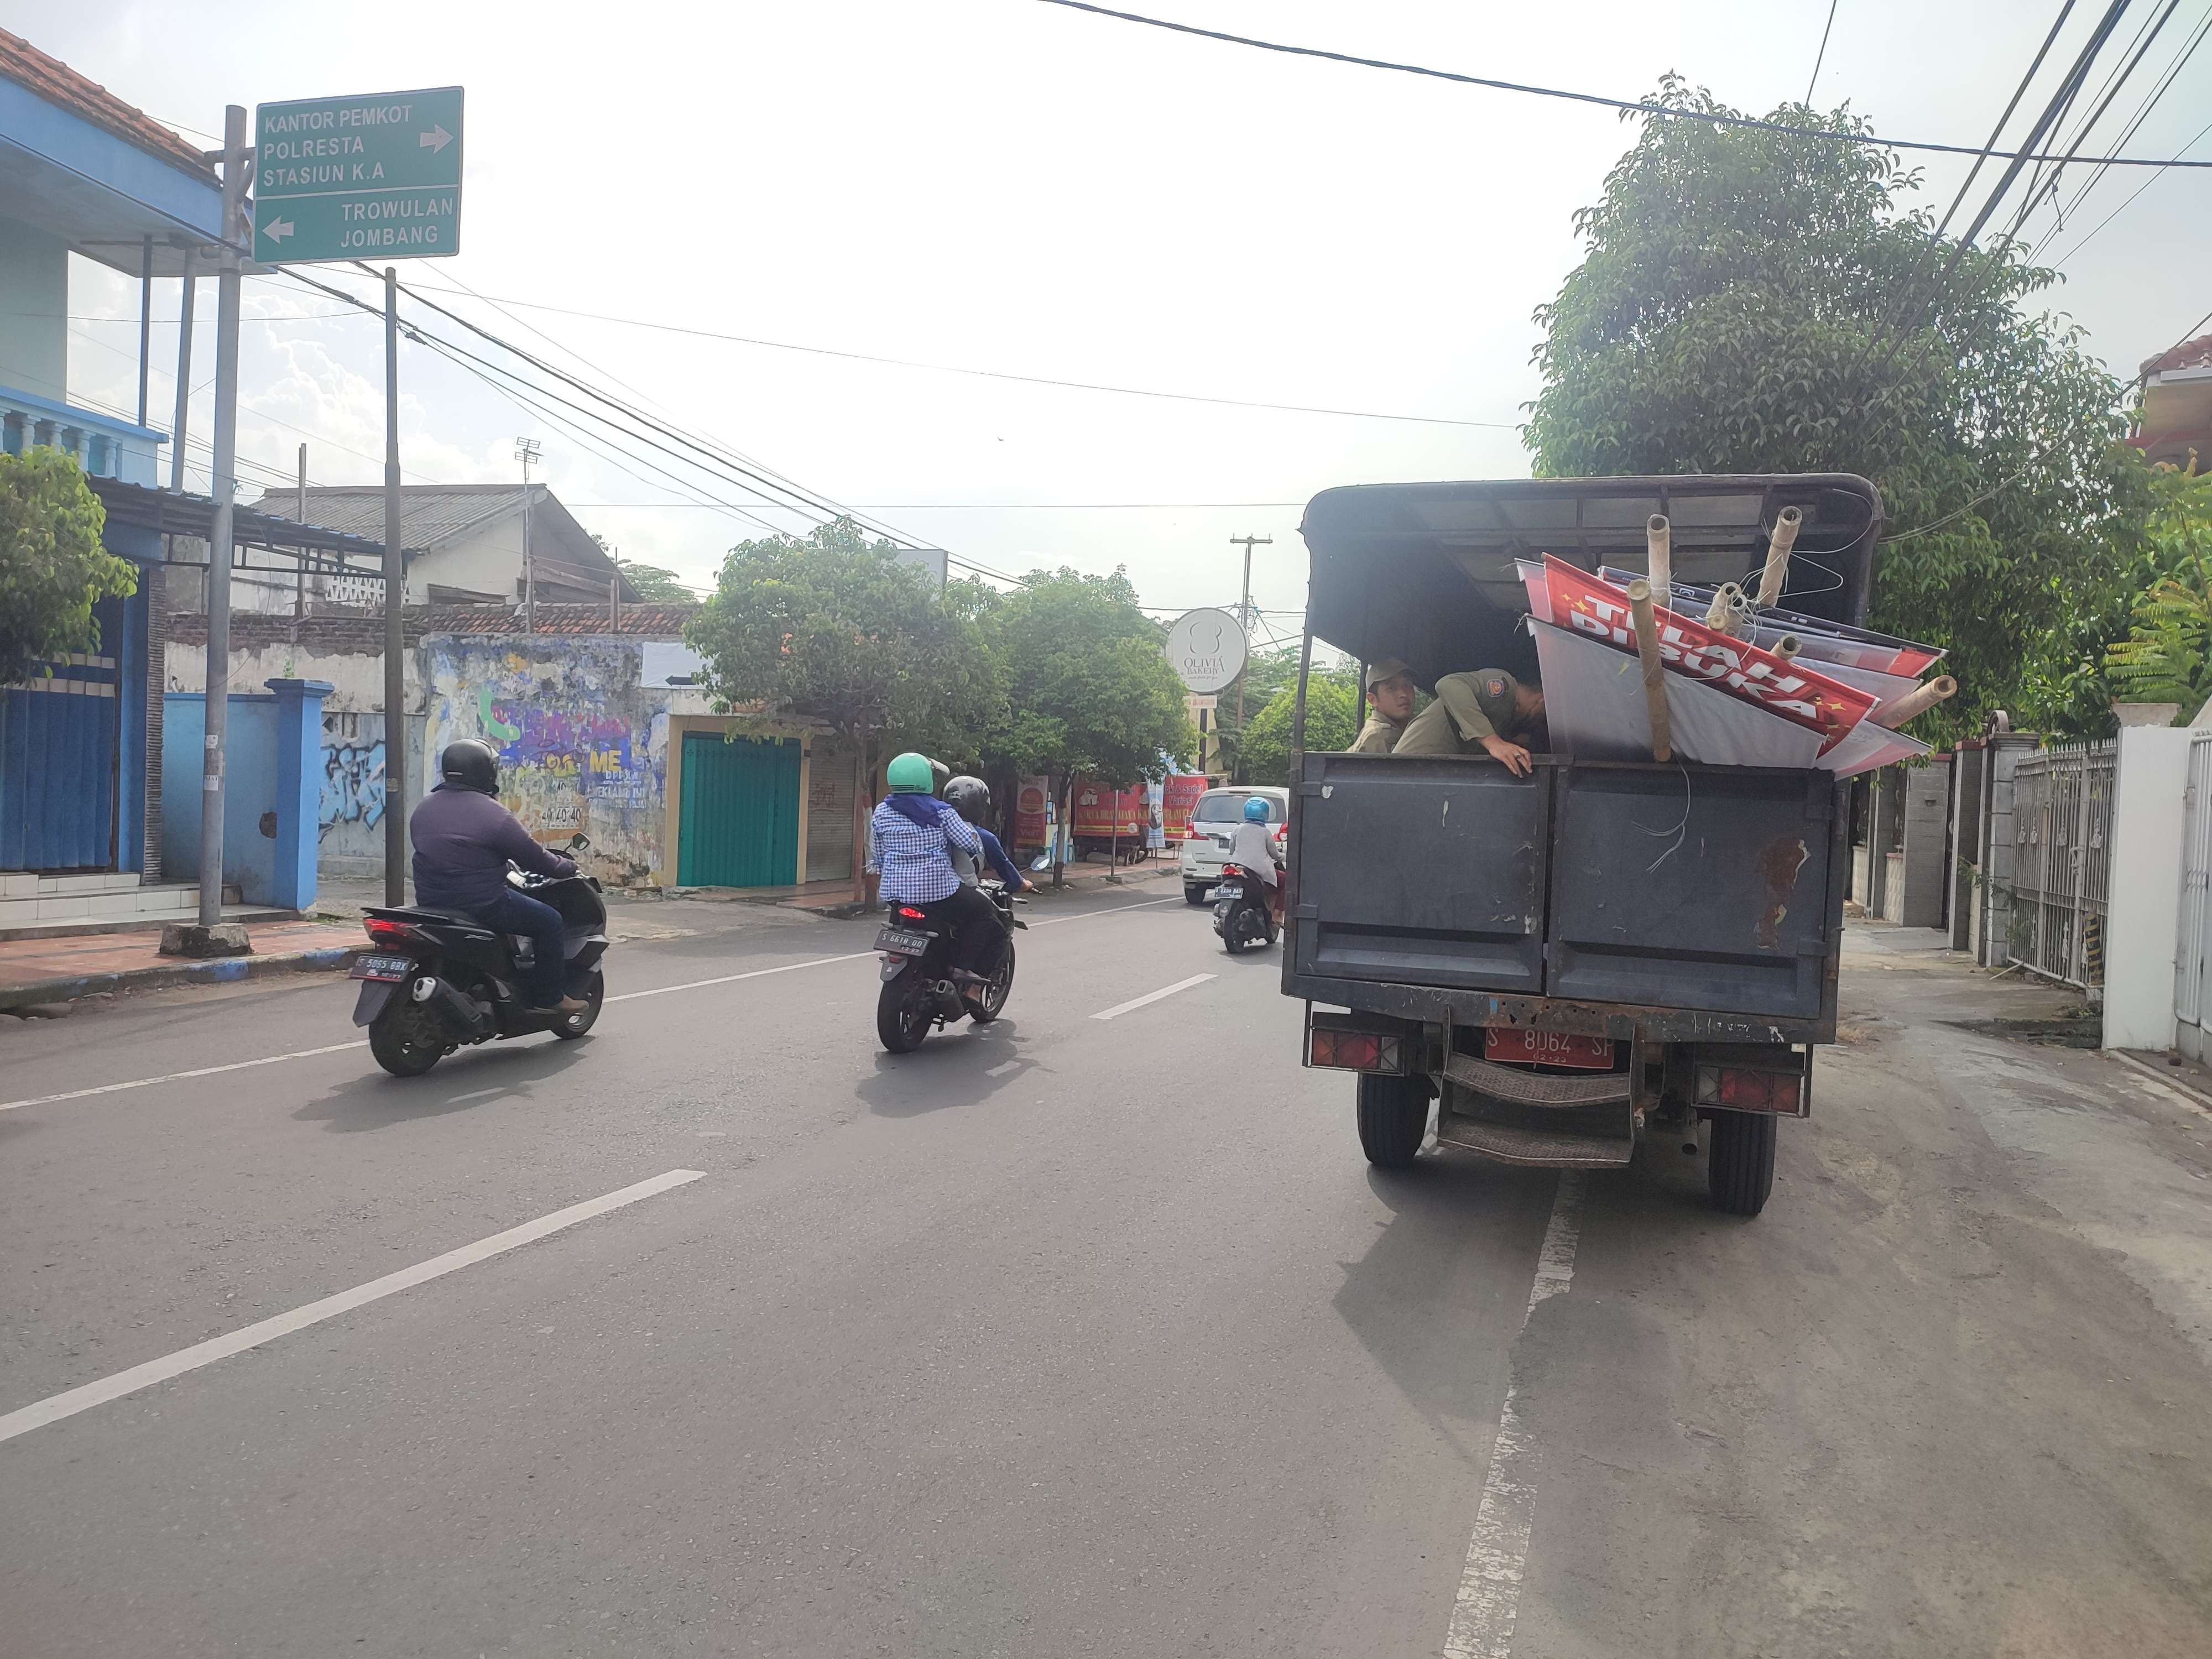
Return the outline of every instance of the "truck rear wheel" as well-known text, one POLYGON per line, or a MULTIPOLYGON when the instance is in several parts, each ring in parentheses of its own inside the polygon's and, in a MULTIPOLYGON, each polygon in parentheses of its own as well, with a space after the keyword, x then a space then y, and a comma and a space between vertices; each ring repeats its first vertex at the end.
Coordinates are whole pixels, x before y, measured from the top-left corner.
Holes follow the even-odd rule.
POLYGON ((1430 1103, 1424 1079, 1417 1077, 1400 1077, 1362 1073, 1358 1081, 1357 1116, 1359 1141, 1370 1163, 1379 1169, 1402 1170, 1413 1165, 1425 1135, 1430 1103))
POLYGON ((1717 1206, 1728 1213, 1754 1217, 1761 1212, 1771 1192, 1778 1134, 1778 1120, 1766 1115, 1725 1111, 1713 1114, 1708 1169, 1709 1192, 1717 1206))

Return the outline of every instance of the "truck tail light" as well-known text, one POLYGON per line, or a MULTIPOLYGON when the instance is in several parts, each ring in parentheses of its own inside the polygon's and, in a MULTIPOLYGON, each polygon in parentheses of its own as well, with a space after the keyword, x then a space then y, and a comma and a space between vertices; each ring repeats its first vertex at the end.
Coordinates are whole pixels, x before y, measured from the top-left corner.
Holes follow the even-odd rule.
POLYGON ((1310 1066, 1397 1074, 1402 1071, 1401 1039, 1396 1036, 1316 1028, 1310 1032, 1310 1066))
POLYGON ((1771 1072, 1700 1063, 1696 1068, 1695 1097, 1697 1105, 1796 1115, 1800 1109, 1802 1079, 1797 1073, 1771 1072))

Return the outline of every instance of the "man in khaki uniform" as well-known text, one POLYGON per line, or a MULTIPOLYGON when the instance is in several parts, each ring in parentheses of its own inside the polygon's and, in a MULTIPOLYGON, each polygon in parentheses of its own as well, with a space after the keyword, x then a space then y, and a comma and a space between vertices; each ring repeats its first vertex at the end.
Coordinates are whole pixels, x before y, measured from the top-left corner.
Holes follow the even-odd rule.
POLYGON ((1369 715, 1350 749, 1352 753, 1391 753, 1413 719, 1417 686, 1405 663, 1393 657, 1369 665, 1364 674, 1364 696, 1369 707, 1369 715))
POLYGON ((1435 701, 1408 725, 1392 752, 1397 754, 1462 754, 1482 749, 1518 776, 1532 771, 1528 750, 1513 738, 1528 735, 1543 716, 1544 701, 1540 689, 1522 684, 1504 670, 1490 668, 1443 677, 1437 683, 1435 701))

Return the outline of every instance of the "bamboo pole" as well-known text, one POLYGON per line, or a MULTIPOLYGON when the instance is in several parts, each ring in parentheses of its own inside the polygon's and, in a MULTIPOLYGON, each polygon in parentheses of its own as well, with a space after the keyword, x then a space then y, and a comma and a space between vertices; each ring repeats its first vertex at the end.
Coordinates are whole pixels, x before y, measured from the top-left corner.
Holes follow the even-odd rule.
POLYGON ((1671 726, 1650 581, 1640 579, 1631 582, 1626 590, 1632 608, 1651 734, 1651 746, 1654 761, 1663 763, 1672 759, 1671 726))
POLYGON ((1662 607, 1672 608, 1671 551, 1671 526, 1669 519, 1663 514, 1653 514, 1647 520, 1647 574, 1656 602, 1662 607))
POLYGON ((1785 506, 1778 514, 1758 592, 1757 605, 1761 610, 1771 606, 1779 597, 1785 584, 1789 560, 1802 524, 1802 510, 1796 506, 1785 506))
POLYGON ((1707 627, 1719 632, 1729 634, 1733 629, 1736 602, 1741 596, 1741 591, 1735 583, 1722 583, 1716 592, 1705 618, 1707 627))
POLYGON ((1785 662, 1793 659, 1802 648, 1802 643, 1797 635, 1791 633, 1783 635, 1772 648, 1772 654, 1785 662))
POLYGON ((1899 727, 1919 714, 1954 695, 1959 684, 1954 677, 1944 675, 1923 684, 1912 691, 1877 708, 1872 716, 1879 725, 1893 729, 1899 727))

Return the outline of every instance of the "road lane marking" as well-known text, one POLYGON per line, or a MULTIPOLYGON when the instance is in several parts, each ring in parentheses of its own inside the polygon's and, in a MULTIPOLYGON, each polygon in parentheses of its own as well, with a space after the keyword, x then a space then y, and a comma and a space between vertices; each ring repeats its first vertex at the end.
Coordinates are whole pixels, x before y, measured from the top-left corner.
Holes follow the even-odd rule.
MULTIPOLYGON (((360 1048, 368 1046, 364 1039, 301 1050, 0 1103, 1 1112, 192 1079, 243 1069, 360 1048)), ((663 994, 714 987, 823 965, 863 959, 878 954, 870 950, 623 994, 604 999, 609 1004, 663 994)), ((1109 907, 1105 909, 1029 924, 1033 929, 1178 901, 1161 899, 1109 907)))
MULTIPOLYGON (((1509 1387, 1443 1652, 1445 1659, 1510 1659, 1535 1505, 1534 1445, 1519 1413, 1520 1391, 1516 1383, 1509 1387)), ((1574 1272, 1583 1195, 1581 1173, 1561 1171, 1522 1326, 1522 1332, 1540 1303, 1568 1291, 1574 1272)))
POLYGON ((287 1335, 513 1249, 598 1216, 703 1177, 705 1171, 678 1169, 561 1210, 316 1302, 0 1415, 0 1443, 287 1335))
POLYGON ((869 950, 682 983, 635 991, 603 999, 606 1004, 727 984, 832 963, 860 960, 878 954, 872 950, 869 950))
POLYGON ((299 1059, 331 1054, 367 1047, 363 1039, 239 1061, 84 1088, 0 1103, 0 1110, 9 1110, 185 1080, 299 1059))
POLYGON ((1093 1014, 1091 1018, 1097 1020, 1110 1020, 1126 1013, 1156 1002, 1182 991, 1212 980, 1217 976, 1212 972, 1194 975, 1158 990, 1093 1014))

